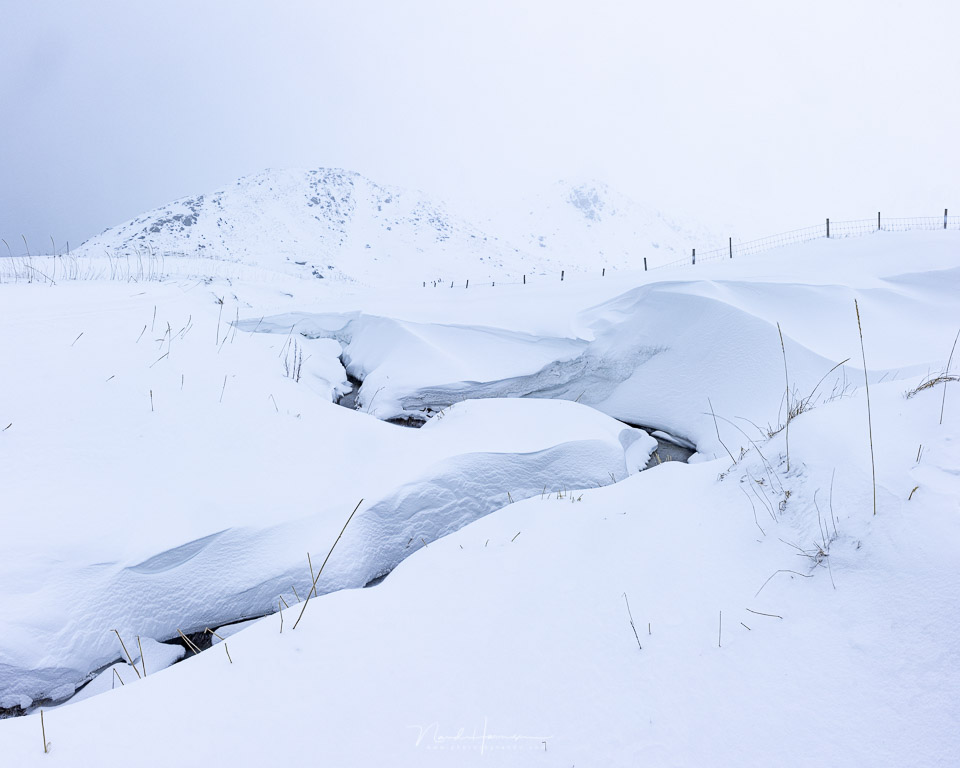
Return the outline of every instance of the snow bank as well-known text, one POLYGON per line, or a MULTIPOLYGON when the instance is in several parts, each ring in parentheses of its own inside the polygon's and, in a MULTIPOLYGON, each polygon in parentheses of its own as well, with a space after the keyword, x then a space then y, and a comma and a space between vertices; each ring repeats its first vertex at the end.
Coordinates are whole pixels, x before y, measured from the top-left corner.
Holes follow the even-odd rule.
MULTIPOLYGON (((188 750, 192 761, 295 761, 306 752, 329 764, 398 765, 574 765, 806 765, 856 761, 881 766, 950 764, 956 752, 960 656, 950 640, 960 618, 954 595, 960 584, 954 562, 960 527, 956 516, 959 408, 949 409, 941 429, 936 392, 905 401, 898 382, 871 389, 878 446, 879 509, 873 517, 863 394, 844 397, 800 416, 792 426, 792 470, 786 471, 781 443, 762 445, 777 479, 758 486, 764 465, 756 450, 731 470, 729 460, 659 467, 614 485, 516 503, 433 543, 407 559, 376 589, 339 591, 312 602, 296 632, 273 615, 228 639, 232 663, 219 647, 120 690, 48 713, 45 723, 55 758, 69 765, 168 765, 188 750), (798 555, 795 545, 811 551, 831 515, 827 559, 798 555), (774 506, 775 521, 754 496, 761 532, 743 488, 751 484, 774 506), (217 701, 184 719, 181 703, 203 696, 217 701), (921 439, 929 450, 918 466, 914 446, 921 439), (296 702, 296 706, 261 706, 251 702, 296 702), (908 502, 910 486, 923 484, 908 502)), ((3 722, 0 750, 18 765, 40 764, 38 717, 3 722)))
MULTIPOLYGON (((6 585, 0 619, 0 707, 67 695, 94 670, 122 656, 113 628, 130 641, 137 636, 162 639, 277 609, 280 596, 293 603, 309 583, 306 553, 326 549, 358 498, 369 501, 342 545, 343 557, 329 564, 322 587, 359 586, 389 569, 418 547, 508 502, 543 490, 608 482, 626 475, 624 425, 579 405, 522 401, 459 406, 448 413, 449 425, 419 432, 392 426, 329 402, 346 386, 338 342, 290 334, 248 334, 229 325, 258 291, 231 293, 228 286, 90 284, 10 286, 0 355, 17 362, 17 375, 2 380, 5 455, 16 458, 1 467, 8 535, 0 539, 0 576, 6 585)), ((633 472, 646 457, 632 445, 633 472)))
MULTIPOLYGON (((944 338, 931 332, 951 324, 960 290, 960 270, 951 263, 958 237, 945 232, 809 244, 780 255, 789 267, 796 253, 812 253, 811 272, 830 270, 823 256, 842 263, 838 271, 850 285, 793 282, 789 270, 777 280, 750 277, 742 264, 731 265, 724 280, 692 279, 647 283, 578 313, 575 325, 581 332, 578 336, 531 339, 525 335, 468 326, 418 325, 367 316, 300 318, 311 335, 340 338, 351 373, 365 380, 357 402, 383 418, 422 418, 464 398, 533 397, 576 400, 627 422, 663 429, 691 440, 713 456, 724 451, 720 441, 743 444, 742 432, 726 420, 736 420, 755 434, 774 431, 785 422, 784 353, 789 373, 791 402, 810 397, 817 402, 847 393, 862 380, 856 357, 860 347, 853 299, 859 301, 867 337, 876 340, 868 360, 871 379, 902 378, 927 370, 928 360, 943 353, 944 338), (918 249, 907 273, 897 253, 905 240, 918 249), (719 418, 715 425, 710 402, 719 418)), ((528 303, 530 313, 540 310, 536 292, 528 303)), ((707 276, 726 273, 717 265, 703 269, 707 276)))

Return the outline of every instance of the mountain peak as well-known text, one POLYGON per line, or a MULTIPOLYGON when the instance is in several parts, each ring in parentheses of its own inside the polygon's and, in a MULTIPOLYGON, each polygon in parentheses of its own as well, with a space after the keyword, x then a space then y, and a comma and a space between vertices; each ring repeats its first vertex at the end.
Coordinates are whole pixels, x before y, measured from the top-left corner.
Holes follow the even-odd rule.
POLYGON ((558 182, 547 193, 512 209, 483 229, 450 213, 445 205, 421 192, 379 184, 355 172, 339 168, 268 168, 206 194, 181 198, 103 232, 80 246, 79 254, 151 252, 243 262, 275 270, 370 284, 394 284, 399 281, 506 280, 540 272, 593 271, 599 267, 641 268, 645 251, 674 257, 690 248, 688 233, 656 212, 642 207, 598 181, 558 182), (519 218, 518 211, 531 212, 519 218))

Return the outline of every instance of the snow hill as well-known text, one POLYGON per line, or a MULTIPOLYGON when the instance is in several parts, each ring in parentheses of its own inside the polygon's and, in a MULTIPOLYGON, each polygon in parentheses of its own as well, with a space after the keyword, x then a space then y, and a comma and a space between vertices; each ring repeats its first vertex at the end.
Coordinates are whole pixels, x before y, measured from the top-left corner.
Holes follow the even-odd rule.
POLYGON ((471 290, 377 289, 280 271, 189 279, 111 272, 92 279, 0 283, 0 358, 8 363, 0 383, 0 523, 0 754, 3 765, 273 764, 311 760, 330 765, 674 766, 956 765, 960 759, 960 645, 955 641, 960 620, 960 391, 953 345, 960 327, 960 232, 935 231, 821 240, 764 254, 688 267, 471 290), (654 437, 661 431, 696 447, 690 462, 664 461, 654 437))
POLYGON ((353 172, 336 169, 292 170, 267 170, 207 194, 180 199, 110 229, 82 244, 75 254, 86 259, 149 253, 233 261, 316 278, 376 285, 416 284, 425 281, 519 281, 523 274, 595 271, 604 268, 636 268, 647 255, 651 264, 671 261, 695 246, 704 232, 670 221, 654 210, 643 208, 599 183, 561 184, 519 206, 530 215, 487 222, 482 229, 457 216, 422 192, 381 185, 353 172))
POLYGON ((644 257, 654 266, 689 257, 693 248, 716 247, 721 242, 708 227, 683 217, 666 214, 654 206, 640 203, 597 180, 560 181, 502 206, 488 219, 488 226, 528 253, 549 255, 556 263, 586 266, 592 271, 603 267, 623 269, 640 268, 644 257))

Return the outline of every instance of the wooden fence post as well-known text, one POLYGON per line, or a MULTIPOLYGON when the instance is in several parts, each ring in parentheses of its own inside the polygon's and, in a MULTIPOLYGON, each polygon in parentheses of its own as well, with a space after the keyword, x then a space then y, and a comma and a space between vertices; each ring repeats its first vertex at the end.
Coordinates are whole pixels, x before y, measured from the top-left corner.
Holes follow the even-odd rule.
POLYGON ((469 280, 467 279, 465 284, 465 288, 468 288, 469 286, 469 280))
POLYGON ((644 271, 647 271, 647 258, 645 257, 643 257, 644 267, 644 271))
POLYGON ((729 258, 733 259, 732 246, 732 237, 729 237, 728 241, 729 249, 729 258))
POLYGON ((828 217, 826 220, 826 237, 829 238, 830 236, 830 221, 828 217))
POLYGON ((564 270, 562 270, 561 273, 561 281, 565 280, 564 279, 564 270))
POLYGON ((881 215, 879 211, 878 212, 877 219, 878 225, 877 227, 878 231, 881 230, 881 215))
POLYGON ((692 264, 695 265, 696 263, 696 252, 695 248, 693 249, 692 250, 692 264))

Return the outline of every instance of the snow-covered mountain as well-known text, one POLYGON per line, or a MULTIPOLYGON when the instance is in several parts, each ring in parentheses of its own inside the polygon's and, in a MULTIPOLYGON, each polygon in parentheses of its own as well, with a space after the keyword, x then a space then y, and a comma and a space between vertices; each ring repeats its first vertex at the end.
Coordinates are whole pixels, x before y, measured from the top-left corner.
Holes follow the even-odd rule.
POLYGON ((714 247, 716 238, 705 226, 674 216, 667 215, 653 206, 639 203, 596 179, 576 182, 560 181, 509 206, 509 210, 500 210, 495 215, 506 238, 528 252, 539 252, 564 263, 621 268, 639 268, 646 256, 651 266, 678 260, 690 254, 692 248, 714 247))
POLYGON ((292 268, 297 272, 308 272, 316 277, 376 282, 377 274, 409 269, 417 272, 412 279, 425 279, 458 272, 460 264, 474 263, 493 270, 502 268, 505 246, 469 224, 450 215, 444 207, 419 192, 379 185, 356 173, 335 169, 297 170, 267 170, 211 192, 177 200, 104 232, 81 245, 81 254, 100 255, 105 251, 117 253, 139 249, 246 262, 273 268, 292 268))
POLYGON ((674 260, 704 239, 700 230, 683 226, 654 210, 639 205, 599 183, 569 184, 561 181, 545 193, 515 203, 479 228, 421 192, 379 184, 353 172, 337 169, 265 170, 207 194, 182 198, 109 229, 81 245, 78 256, 147 252, 206 257, 249 264, 326 279, 382 285, 429 280, 512 280, 526 274, 592 271, 603 267, 640 268, 646 255, 652 265, 674 260))

